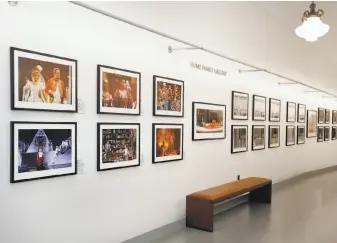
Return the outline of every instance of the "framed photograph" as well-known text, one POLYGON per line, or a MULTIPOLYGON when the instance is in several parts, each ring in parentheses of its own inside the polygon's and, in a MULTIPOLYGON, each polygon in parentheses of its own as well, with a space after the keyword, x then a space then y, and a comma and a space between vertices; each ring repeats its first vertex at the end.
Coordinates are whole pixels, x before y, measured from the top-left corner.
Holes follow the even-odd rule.
POLYGON ((287 108, 286 121, 289 122, 296 122, 296 103, 292 102, 287 102, 287 108))
POLYGON ((232 132, 231 145, 231 153, 235 153, 244 152, 248 151, 248 126, 244 125, 232 125, 231 128, 232 132))
POLYGON ((77 173, 77 157, 76 153, 77 149, 76 132, 77 124, 69 122, 56 123, 52 122, 25 122, 13 121, 11 124, 11 169, 10 182, 12 183, 45 178, 69 175, 73 175, 77 173))
POLYGON ((252 150, 260 150, 265 149, 265 126, 263 125, 253 125, 252 128, 252 150))
POLYGON ((295 126, 289 125, 287 126, 286 127, 286 146, 290 146, 295 145, 295 126))
POLYGON ((329 141, 330 139, 330 127, 328 126, 324 126, 324 141, 329 141))
POLYGON ((336 126, 332 126, 331 140, 336 140, 337 138, 337 127, 336 126))
POLYGON ((97 114, 109 114, 132 115, 140 115, 141 87, 141 73, 133 71, 100 65, 97 65, 97 114))
POLYGON ((97 123, 97 171, 101 171, 115 169, 138 166, 140 165, 140 123, 97 123))
POLYGON ((11 47, 10 50, 11 74, 11 110, 55 111, 64 112, 77 112, 77 61, 72 59, 22 49, 11 47))
POLYGON ((330 109, 325 109, 325 124, 330 124, 330 109))
POLYGON ((253 110, 252 115, 253 115, 252 119, 254 120, 261 121, 265 121, 266 119, 266 97, 255 95, 253 95, 253 110))
POLYGON ((180 80, 173 79, 159 76, 153 76, 153 116, 163 116, 180 117, 184 117, 184 82, 180 80))
POLYGON ((325 113, 324 114, 324 109, 322 108, 318 108, 318 123, 320 124, 324 123, 325 113))
POLYGON ((280 126, 278 125, 269 125, 269 130, 268 143, 268 147, 271 148, 279 147, 280 145, 280 126))
POLYGON ((306 105, 302 104, 298 104, 298 109, 297 122, 300 123, 305 123, 306 109, 306 105))
POLYGON ((332 110, 332 124, 337 124, 337 110, 332 110))
POLYGON ((307 138, 316 137, 317 133, 317 111, 311 110, 307 110, 307 138))
POLYGON ((280 122, 281 105, 281 101, 277 99, 269 98, 269 121, 272 122, 280 122))
POLYGON ((232 116, 232 120, 248 120, 248 112, 249 98, 249 94, 235 91, 232 91, 232 110, 231 114, 232 116))
POLYGON ((305 144, 305 126, 297 126, 297 144, 305 144))
POLYGON ((153 144, 152 151, 153 155, 152 163, 159 163, 183 160, 183 124, 167 124, 153 123, 152 129, 153 137, 153 144))
POLYGON ((323 142, 324 140, 324 127, 322 126, 318 126, 317 133, 317 142, 323 142))
POLYGON ((224 105, 196 102, 192 102, 192 141, 200 140, 225 139, 226 135, 226 106, 224 105))

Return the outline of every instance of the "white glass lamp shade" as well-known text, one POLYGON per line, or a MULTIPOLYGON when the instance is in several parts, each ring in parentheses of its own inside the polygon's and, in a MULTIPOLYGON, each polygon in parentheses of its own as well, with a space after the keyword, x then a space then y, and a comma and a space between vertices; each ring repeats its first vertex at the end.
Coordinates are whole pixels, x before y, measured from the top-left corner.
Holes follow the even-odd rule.
POLYGON ((320 37, 321 37, 326 34, 329 30, 329 25, 323 23, 319 17, 310 17, 307 19, 298 27, 295 30, 296 35, 300 37, 305 39, 307 41, 311 42, 315 41, 320 37))

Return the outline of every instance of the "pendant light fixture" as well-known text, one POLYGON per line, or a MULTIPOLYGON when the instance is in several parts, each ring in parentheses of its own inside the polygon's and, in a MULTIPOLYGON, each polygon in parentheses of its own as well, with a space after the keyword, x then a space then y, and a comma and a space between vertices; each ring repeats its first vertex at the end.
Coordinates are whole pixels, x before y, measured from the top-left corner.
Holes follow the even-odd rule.
POLYGON ((318 38, 323 36, 324 35, 328 32, 330 28, 329 25, 323 23, 322 20, 322 16, 324 15, 324 11, 320 9, 316 11, 316 5, 313 1, 310 6, 310 10, 305 11, 303 14, 302 20, 302 24, 298 27, 295 30, 296 35, 300 37, 305 39, 306 41, 311 42, 317 41, 318 38))

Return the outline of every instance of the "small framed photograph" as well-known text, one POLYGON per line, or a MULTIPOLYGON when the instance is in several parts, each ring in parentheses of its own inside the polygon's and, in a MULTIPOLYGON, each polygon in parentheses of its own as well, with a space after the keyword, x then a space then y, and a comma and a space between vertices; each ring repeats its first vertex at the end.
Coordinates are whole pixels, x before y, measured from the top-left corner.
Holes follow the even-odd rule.
POLYGON ((297 126, 297 144, 305 144, 305 126, 297 126))
POLYGON ((328 126, 324 126, 324 141, 329 141, 330 139, 330 127, 328 126))
POLYGON ((77 157, 76 153, 77 149, 76 130, 77 124, 69 122, 61 122, 57 123, 51 122, 25 122, 13 121, 11 124, 11 171, 10 182, 13 183, 31 180, 69 175, 73 175, 77 173, 77 157))
POLYGON ((224 105, 196 102, 192 102, 192 141, 202 140, 225 139, 226 135, 226 106, 224 105))
POLYGON ((263 125, 253 125, 252 128, 252 150, 260 150, 265 149, 265 126, 263 125))
POLYGON ((231 145, 231 153, 235 153, 244 152, 248 151, 248 126, 246 125, 232 125, 231 128, 232 132, 231 145))
POLYGON ((280 122, 281 105, 281 101, 277 99, 269 98, 269 121, 272 122, 280 122))
POLYGON ((330 109, 325 109, 325 124, 330 124, 330 109))
POLYGON ((332 110, 332 124, 337 124, 337 110, 332 110))
POLYGON ((289 122, 296 122, 296 103, 292 102, 287 102, 287 108, 286 121, 289 122))
POLYGON ((318 126, 317 133, 317 142, 323 142, 324 140, 324 127, 322 126, 318 126))
POLYGON ((180 117, 184 117, 184 82, 180 80, 158 76, 153 76, 153 116, 163 116, 180 117))
POLYGON ((302 104, 298 104, 298 113, 297 118, 298 123, 305 123, 306 109, 306 105, 302 104))
POLYGON ((290 146, 295 145, 295 126, 289 125, 287 126, 286 127, 286 146, 290 146))
POLYGON ((153 137, 153 144, 152 151, 153 155, 152 163, 159 163, 183 160, 183 124, 169 124, 153 123, 152 129, 153 137))
POLYGON ((332 126, 331 139, 332 140, 336 140, 337 138, 337 127, 336 126, 332 126))
POLYGON ((266 119, 266 97, 255 95, 253 95, 253 111, 252 115, 253 115, 252 119, 254 120, 261 121, 265 121, 266 119))
POLYGON ((97 123, 97 171, 101 171, 115 169, 139 166, 140 164, 140 123, 97 123))
POLYGON ((232 91, 232 110, 231 114, 232 116, 232 120, 248 120, 248 112, 249 98, 249 94, 235 91, 232 91))
POLYGON ((97 114, 109 114, 132 115, 140 115, 141 87, 141 73, 129 70, 122 69, 106 66, 101 65, 97 65, 97 114))
POLYGON ((316 137, 317 133, 317 111, 311 110, 307 110, 307 138, 309 138, 316 137))
POLYGON ((77 112, 77 61, 72 59, 52 55, 43 53, 11 47, 10 50, 11 74, 11 110, 18 110, 52 111, 66 112, 77 112))
POLYGON ((280 126, 278 125, 269 125, 269 130, 268 143, 268 147, 271 148, 275 148, 280 146, 280 126))
POLYGON ((324 114, 324 109, 322 108, 318 108, 318 123, 320 124, 324 123, 325 113, 324 114))

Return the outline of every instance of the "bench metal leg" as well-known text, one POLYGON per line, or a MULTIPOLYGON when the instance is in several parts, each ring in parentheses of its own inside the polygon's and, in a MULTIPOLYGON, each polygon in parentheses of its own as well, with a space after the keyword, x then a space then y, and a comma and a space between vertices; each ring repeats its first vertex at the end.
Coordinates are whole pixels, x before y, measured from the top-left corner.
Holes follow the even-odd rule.
POLYGON ((271 183, 256 189, 250 192, 249 197, 250 202, 254 202, 267 203, 271 204, 272 190, 272 185, 271 183))
POLYGON ((208 200, 193 197, 187 196, 186 199, 186 227, 188 227, 202 230, 210 232, 213 232, 213 203, 208 200))

